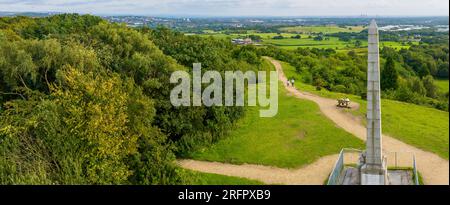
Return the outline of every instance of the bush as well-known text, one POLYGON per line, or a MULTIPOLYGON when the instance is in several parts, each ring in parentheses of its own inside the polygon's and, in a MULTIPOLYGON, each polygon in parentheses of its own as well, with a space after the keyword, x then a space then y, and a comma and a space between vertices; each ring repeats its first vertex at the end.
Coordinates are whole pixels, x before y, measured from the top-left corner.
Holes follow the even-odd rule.
POLYGON ((284 37, 280 35, 279 35, 272 37, 272 39, 284 39, 284 37))
POLYGON ((347 93, 347 88, 343 85, 336 85, 332 87, 332 91, 342 93, 347 93))
POLYGON ((367 100, 367 92, 362 92, 360 95, 361 99, 366 100, 367 100))
POLYGON ((311 84, 313 80, 312 77, 312 75, 306 72, 305 73, 304 75, 303 73, 303 77, 302 79, 304 83, 311 84))

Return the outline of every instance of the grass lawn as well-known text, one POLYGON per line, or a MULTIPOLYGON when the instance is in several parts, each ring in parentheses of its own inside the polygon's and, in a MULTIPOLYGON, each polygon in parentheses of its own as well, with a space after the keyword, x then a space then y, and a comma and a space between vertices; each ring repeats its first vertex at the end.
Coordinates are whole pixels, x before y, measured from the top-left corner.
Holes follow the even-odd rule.
POLYGON ((447 79, 437 79, 436 78, 435 83, 438 88, 440 92, 444 93, 449 92, 449 80, 447 79))
POLYGON ((279 85, 279 100, 278 113, 275 117, 269 118, 263 118, 259 117, 259 111, 260 107, 248 107, 245 117, 239 121, 228 137, 209 147, 198 151, 191 154, 191 157, 197 160, 214 161, 239 164, 246 163, 268 165, 287 168, 294 168, 311 163, 320 157, 338 153, 344 147, 362 148, 364 144, 361 140, 339 128, 335 126, 333 122, 324 116, 320 111, 318 106, 313 102, 296 98, 288 95, 281 83, 279 85))
POLYGON ((228 176, 216 174, 206 173, 188 170, 187 171, 191 176, 194 180, 193 181, 190 185, 262 185, 265 183, 255 180, 253 180, 244 178, 228 176))
MULTIPOLYGON (((414 146, 437 154, 446 159, 449 159, 449 113, 435 109, 417 105, 392 100, 382 99, 382 126, 383 132, 406 143, 414 146)), ((360 110, 352 112, 352 113, 365 119, 366 107, 367 105, 365 100, 362 100, 360 96, 330 92, 324 89, 320 91, 316 91, 314 86, 302 83, 297 83, 295 84, 298 89, 317 94, 321 96, 338 99, 346 96, 350 98, 351 100, 360 104, 360 110)), ((294 77, 301 80, 300 75, 296 73, 293 67, 286 63, 282 63, 284 71, 287 77, 294 77)), ((439 82, 443 84, 445 82, 439 82)))

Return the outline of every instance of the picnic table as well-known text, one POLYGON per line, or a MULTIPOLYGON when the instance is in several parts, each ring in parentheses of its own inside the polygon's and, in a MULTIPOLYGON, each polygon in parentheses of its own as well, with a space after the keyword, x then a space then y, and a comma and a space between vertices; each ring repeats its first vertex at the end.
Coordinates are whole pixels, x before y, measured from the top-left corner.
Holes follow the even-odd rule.
POLYGON ((350 100, 347 98, 343 99, 338 99, 337 102, 338 102, 337 106, 339 107, 350 108, 350 100))

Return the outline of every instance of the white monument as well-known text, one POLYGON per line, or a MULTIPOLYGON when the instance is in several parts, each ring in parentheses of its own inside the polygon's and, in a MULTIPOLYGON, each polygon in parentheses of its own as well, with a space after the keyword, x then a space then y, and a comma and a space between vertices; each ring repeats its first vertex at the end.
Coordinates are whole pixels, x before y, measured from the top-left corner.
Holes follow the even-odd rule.
MULTIPOLYGON (((402 169, 398 169, 397 164, 397 157, 394 159, 395 166, 387 170, 387 156, 383 155, 382 144, 381 113, 380 88, 380 75, 379 52, 379 39, 378 30, 376 22, 372 20, 368 29, 368 60, 367 83, 367 127, 366 150, 364 151, 343 148, 328 179, 327 185, 410 185, 419 184, 418 175, 414 155, 412 155, 412 164, 411 169, 403 169, 410 166, 404 164, 402 169), (352 155, 356 153, 360 156, 356 167, 351 165, 355 163, 352 157, 346 159, 343 155, 348 154, 352 155)), ((395 152, 395 156, 397 156, 397 152, 395 152)))
POLYGON ((384 163, 382 152, 381 110, 380 91, 380 76, 379 53, 379 41, 378 28, 375 20, 372 20, 368 29, 368 60, 367 83, 367 129, 366 150, 363 156, 363 164, 361 168, 361 185, 383 185, 388 184, 387 179, 387 170, 384 163))

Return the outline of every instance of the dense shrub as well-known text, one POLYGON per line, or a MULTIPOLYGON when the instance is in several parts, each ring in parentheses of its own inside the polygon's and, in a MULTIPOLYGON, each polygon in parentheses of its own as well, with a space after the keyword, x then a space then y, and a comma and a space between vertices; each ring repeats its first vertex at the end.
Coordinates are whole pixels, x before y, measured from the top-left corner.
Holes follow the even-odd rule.
POLYGON ((183 156, 192 150, 215 142, 225 135, 235 121, 243 115, 244 107, 173 107, 170 102, 170 90, 174 85, 169 83, 170 74, 177 70, 191 70, 192 63, 201 62, 205 70, 257 70, 261 63, 258 53, 254 47, 237 47, 226 41, 185 36, 162 28, 155 30, 144 29, 136 30, 125 26, 106 22, 97 17, 64 14, 43 18, 0 18, 0 183, 5 184, 182 184, 192 180, 174 162, 176 155, 183 156))

